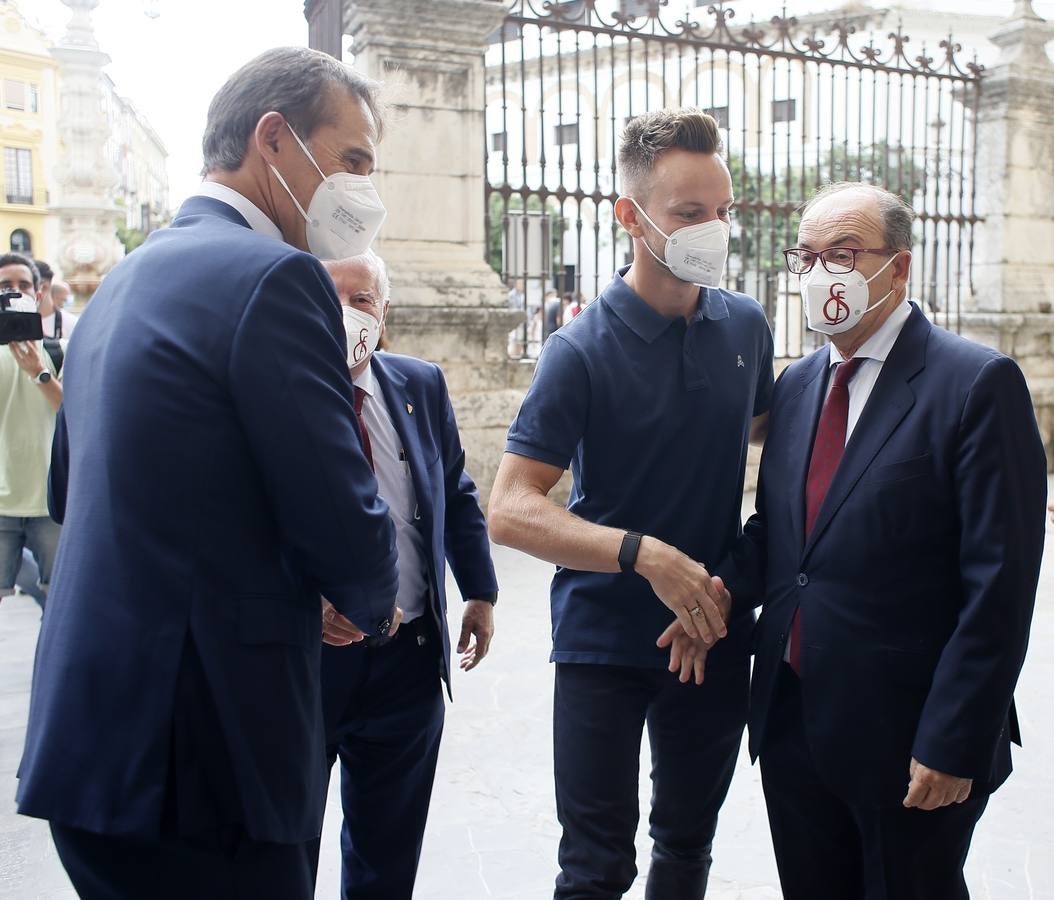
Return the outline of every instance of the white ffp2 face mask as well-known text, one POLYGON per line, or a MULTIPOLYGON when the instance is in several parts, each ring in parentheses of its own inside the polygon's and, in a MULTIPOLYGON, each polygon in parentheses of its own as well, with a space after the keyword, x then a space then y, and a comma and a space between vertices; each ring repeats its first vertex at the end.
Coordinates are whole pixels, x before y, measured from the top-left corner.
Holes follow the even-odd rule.
POLYGON ((663 260, 654 252, 645 239, 644 244, 655 260, 669 269, 674 276, 683 281, 703 287, 719 287, 726 261, 730 231, 729 224, 719 219, 680 228, 668 235, 663 232, 633 198, 628 198, 644 218, 666 241, 663 260))
POLYGON ((347 337, 348 351, 347 359, 349 367, 353 368, 369 359, 376 348, 379 341, 380 331, 382 322, 373 316, 358 309, 342 305, 343 321, 347 337))
POLYGON ((38 307, 35 295, 22 293, 19 297, 10 299, 9 311, 24 313, 34 313, 38 311, 38 307))
POLYGON ((857 270, 842 274, 832 274, 825 269, 818 257, 811 271, 800 278, 800 290, 806 314, 808 329, 828 335, 843 333, 853 328, 862 320, 863 316, 884 304, 894 294, 892 290, 875 303, 868 306, 870 297, 868 285, 891 264, 899 253, 895 253, 871 278, 866 278, 857 270))
POLYGON ((271 164, 270 169, 286 191, 307 223, 307 241, 311 253, 321 259, 337 260, 360 255, 370 247, 386 217, 386 211, 369 177, 341 172, 326 177, 305 144, 287 122, 291 133, 322 179, 305 211, 278 170, 271 164))

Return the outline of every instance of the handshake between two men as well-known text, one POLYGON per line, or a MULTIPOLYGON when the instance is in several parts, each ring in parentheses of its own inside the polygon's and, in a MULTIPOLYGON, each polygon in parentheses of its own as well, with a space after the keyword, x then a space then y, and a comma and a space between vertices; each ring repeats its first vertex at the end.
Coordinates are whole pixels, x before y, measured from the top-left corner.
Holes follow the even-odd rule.
POLYGON ((669 672, 678 673, 681 684, 693 679, 697 686, 703 683, 706 660, 709 649, 728 634, 727 623, 731 614, 732 599, 721 578, 710 574, 705 567, 675 548, 649 537, 642 537, 635 570, 649 580, 656 597, 674 613, 676 618, 662 633, 656 642, 658 647, 670 650, 669 672))

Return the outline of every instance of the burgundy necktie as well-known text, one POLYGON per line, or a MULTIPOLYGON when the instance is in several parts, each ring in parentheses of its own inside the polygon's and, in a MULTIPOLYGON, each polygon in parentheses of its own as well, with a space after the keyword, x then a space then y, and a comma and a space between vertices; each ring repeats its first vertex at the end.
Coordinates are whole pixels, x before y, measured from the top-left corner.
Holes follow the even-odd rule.
MULTIPOLYGON (((849 401, 848 385, 864 359, 856 358, 839 364, 835 370, 833 384, 821 411, 809 465, 805 494, 805 536, 807 540, 814 526, 824 499, 830 487, 844 452, 847 436, 849 401)), ((791 641, 789 662, 793 670, 800 675, 801 665, 801 628, 800 607, 795 612, 791 628, 791 641)))
POLYGON ((365 456, 371 468, 374 468, 371 445, 368 431, 363 418, 362 411, 363 403, 366 396, 366 391, 358 386, 354 386, 354 408, 356 415, 362 438, 362 448, 365 456))

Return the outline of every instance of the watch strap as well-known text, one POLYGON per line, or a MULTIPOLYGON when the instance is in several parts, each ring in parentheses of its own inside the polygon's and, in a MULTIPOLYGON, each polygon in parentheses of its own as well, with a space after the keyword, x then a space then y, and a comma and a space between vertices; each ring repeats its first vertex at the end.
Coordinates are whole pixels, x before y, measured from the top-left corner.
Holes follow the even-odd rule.
POLYGON ((618 558, 620 568, 623 573, 628 573, 633 572, 639 551, 640 543, 642 539, 643 535, 637 532, 629 531, 625 534, 622 542, 618 558))

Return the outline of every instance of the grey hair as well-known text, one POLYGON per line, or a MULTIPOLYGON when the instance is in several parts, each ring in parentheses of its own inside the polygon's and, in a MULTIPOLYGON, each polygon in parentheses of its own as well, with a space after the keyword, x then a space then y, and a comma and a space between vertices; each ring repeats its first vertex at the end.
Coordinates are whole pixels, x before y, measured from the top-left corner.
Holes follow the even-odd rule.
POLYGON ((373 249, 368 249, 352 259, 364 262, 374 271, 382 302, 387 303, 390 299, 390 280, 386 264, 383 259, 373 249))
POLYGON ((280 113, 305 143, 318 127, 332 119, 332 87, 341 87, 363 103, 373 117, 379 141, 382 128, 382 113, 378 97, 379 85, 338 60, 322 52, 302 47, 282 47, 266 51, 243 66, 229 78, 210 103, 202 144, 204 165, 202 175, 218 170, 234 171, 241 167, 249 140, 261 118, 271 111, 280 113))
POLYGON ((882 187, 864 182, 833 182, 821 186, 801 208, 801 214, 806 214, 818 201, 835 194, 852 189, 866 189, 874 193, 878 203, 882 220, 886 247, 893 250, 911 250, 913 246, 913 225, 917 214, 901 196, 882 187))

